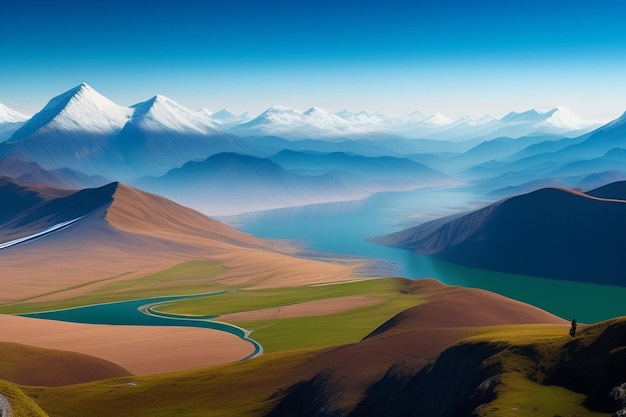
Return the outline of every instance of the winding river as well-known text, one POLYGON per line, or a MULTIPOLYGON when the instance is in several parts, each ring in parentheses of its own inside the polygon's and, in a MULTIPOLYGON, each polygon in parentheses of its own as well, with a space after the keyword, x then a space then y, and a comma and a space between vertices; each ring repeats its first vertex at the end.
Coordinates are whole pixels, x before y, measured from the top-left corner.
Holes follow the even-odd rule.
POLYGON ((204 316, 194 316, 178 315, 158 312, 154 309, 161 305, 181 300, 209 296, 217 296, 228 291, 221 291, 209 293, 178 296, 156 297, 117 302, 97 304, 73 308, 26 314, 21 315, 27 317, 78 323, 116 325, 167 326, 197 327, 227 332, 236 336, 254 346, 254 352, 240 360, 246 360, 262 354, 263 348, 259 343, 250 337, 250 332, 237 326, 213 320, 214 317, 204 316))

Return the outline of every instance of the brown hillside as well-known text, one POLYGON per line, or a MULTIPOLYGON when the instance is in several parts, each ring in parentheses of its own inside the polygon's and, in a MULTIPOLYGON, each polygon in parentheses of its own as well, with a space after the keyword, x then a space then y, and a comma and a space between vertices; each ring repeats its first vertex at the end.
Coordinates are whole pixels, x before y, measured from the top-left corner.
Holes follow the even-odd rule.
POLYGON ((105 218, 111 225, 120 230, 160 238, 188 243, 197 239, 199 243, 203 242, 212 241, 219 245, 228 244, 237 246, 262 248, 267 249, 271 247, 267 242, 211 219, 196 211, 180 205, 172 201, 154 194, 147 193, 122 184, 117 183, 115 190, 112 196, 113 200, 106 212, 105 218))
POLYGON ((155 195, 143 192, 118 183, 71 193, 44 188, 45 196, 38 189, 11 182, 7 182, 10 193, 5 191, 9 204, 0 207, 0 218, 6 218, 0 225, 0 242, 6 242, 19 237, 42 231, 60 222, 81 218, 69 227, 36 240, 0 250, 0 281, 3 286, 0 303, 29 300, 36 301, 59 299, 86 293, 108 283, 141 277, 189 260, 211 260, 226 267, 227 271, 215 279, 226 284, 256 286, 283 286, 349 280, 353 267, 295 258, 274 251, 271 243, 243 233, 192 210, 155 195), (14 205, 17 209, 9 210, 14 205))
MULTIPOLYGON (((106 363, 114 363, 136 375, 146 375, 208 366, 237 361, 254 352, 254 346, 229 333, 208 329, 165 326, 116 326, 83 324, 44 320, 16 316, 0 315, 0 326, 3 330, 0 336, 0 340, 45 349, 53 349, 60 357, 64 356, 57 351, 72 352, 102 359, 106 363)), ((50 355, 39 355, 36 359, 43 367, 45 360, 54 358, 50 355)), ((28 365, 20 358, 17 369, 26 370, 28 365)), ((65 377, 69 380, 71 369, 65 371, 65 377)), ((50 363, 53 368, 60 370, 60 366, 50 363)), ((72 357, 68 352, 67 359, 72 357)))
POLYGON ((535 307, 494 294, 487 291, 458 287, 448 287, 434 280, 406 281, 405 291, 429 295, 425 303, 401 312, 378 328, 359 343, 325 351, 321 353, 301 367, 303 374, 316 374, 314 378, 300 385, 286 396, 270 416, 294 415, 311 416, 302 408, 308 401, 332 409, 350 410, 361 400, 369 388, 392 368, 396 372, 413 374, 434 360, 448 346, 474 333, 477 327, 505 324, 551 323, 564 325, 564 334, 567 334, 567 322, 535 307))
POLYGON ((38 386, 61 386, 112 378, 131 375, 127 370, 111 362, 98 358, 82 354, 34 347, 15 343, 0 342, 0 379, 23 385, 38 386))

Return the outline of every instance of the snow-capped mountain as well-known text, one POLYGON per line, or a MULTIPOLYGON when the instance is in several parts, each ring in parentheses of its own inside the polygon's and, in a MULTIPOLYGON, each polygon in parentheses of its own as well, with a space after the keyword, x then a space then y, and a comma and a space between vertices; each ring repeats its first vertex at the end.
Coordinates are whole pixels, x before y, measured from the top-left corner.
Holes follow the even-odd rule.
POLYGON ((84 83, 50 100, 44 108, 35 115, 10 137, 9 142, 14 143, 39 135, 56 135, 66 133, 77 135, 84 133, 93 134, 100 136, 118 132, 121 130, 132 114, 132 110, 114 103, 96 91, 88 85, 84 83))
POLYGON ((416 111, 405 116, 397 118, 391 126, 391 130, 403 136, 415 138, 425 138, 430 136, 434 132, 440 131, 454 122, 453 120, 438 112, 431 115, 416 111))
POLYGON ((250 150, 239 139, 227 134, 213 122, 169 99, 158 95, 144 102, 128 107, 117 105, 84 83, 50 100, 45 107, 10 136, 0 149, 0 155, 17 157, 31 161, 36 161, 48 169, 68 167, 90 174, 101 174, 113 179, 126 179, 141 175, 161 174, 194 158, 204 158, 219 152, 230 151, 245 152, 250 150))
POLYGON ((24 160, 37 162, 46 169, 71 168, 90 174, 97 174, 108 176, 112 172, 106 167, 118 165, 119 157, 108 154, 111 138, 118 134, 131 116, 132 110, 114 103, 84 83, 53 98, 37 113, 5 141, 0 149, 0 155, 17 157, 24 160))
POLYGON ((243 136, 253 137, 258 136, 278 136, 288 139, 312 139, 349 137, 361 134, 366 134, 372 131, 338 116, 327 112, 317 107, 313 107, 303 112, 281 106, 273 106, 251 121, 238 125, 230 129, 232 133, 243 136))
POLYGON ((27 121, 29 117, 10 108, 0 103, 0 142, 1 142, 7 139, 27 121))
POLYGON ((250 153, 250 149, 237 138, 227 133, 210 119, 198 112, 193 111, 166 97, 158 95, 146 101, 130 106, 134 111, 131 118, 112 142, 128 166, 137 174, 147 174, 160 175, 191 160, 203 159, 220 152, 235 152, 250 153))
POLYGON ((510 112, 499 120, 489 116, 477 117, 464 117, 454 120, 440 113, 428 114, 417 111, 398 117, 392 117, 383 113, 353 112, 345 110, 332 114, 316 107, 303 112, 281 106, 273 106, 251 121, 234 126, 229 129, 234 134, 244 136, 277 136, 287 139, 337 139, 370 137, 374 134, 384 134, 408 138, 437 139, 456 141, 471 139, 492 139, 498 137, 508 137, 517 138, 523 136, 553 134, 574 136, 592 130, 597 124, 583 120, 566 107, 557 107, 543 113, 533 109, 522 113, 510 112))
POLYGON ((533 109, 523 112, 511 112, 499 119, 494 119, 488 116, 476 119, 468 118, 459 119, 449 124, 445 128, 431 134, 430 138, 452 140, 478 138, 486 140, 502 137, 518 138, 520 137, 552 134, 557 135, 577 136, 592 130, 597 127, 599 123, 584 120, 565 107, 559 106, 544 112, 533 109))
POLYGON ((586 121, 578 116, 569 109, 563 106, 559 106, 544 112, 541 112, 533 109, 522 113, 516 113, 512 112, 503 117, 500 121, 502 126, 496 131, 501 130, 506 133, 513 132, 506 135, 511 137, 520 136, 527 136, 541 134, 556 134, 569 135, 573 136, 587 132, 598 126, 598 123, 586 121))
POLYGON ((335 113, 335 115, 366 130, 375 131, 379 131, 383 129, 387 130, 387 127, 393 124, 393 117, 381 112, 369 113, 365 111, 361 111, 357 113, 351 112, 347 110, 342 110, 342 111, 335 113))
POLYGON ((148 100, 131 106, 133 110, 132 118, 130 122, 141 128, 146 130, 157 131, 168 130, 173 131, 204 134, 215 133, 217 126, 209 120, 197 112, 195 112, 162 95, 156 95, 148 100))
POLYGON ((0 124, 5 123, 18 123, 27 121, 30 117, 12 109, 5 105, 0 102, 0 124))

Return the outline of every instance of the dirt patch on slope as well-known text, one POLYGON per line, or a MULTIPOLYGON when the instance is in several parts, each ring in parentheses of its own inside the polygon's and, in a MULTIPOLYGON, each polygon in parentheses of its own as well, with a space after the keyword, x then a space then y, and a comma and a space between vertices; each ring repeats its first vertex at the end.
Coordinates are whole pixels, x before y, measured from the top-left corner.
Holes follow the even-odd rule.
POLYGON ((379 299, 363 296, 347 296, 334 298, 317 300, 271 308, 248 311, 223 315, 219 317, 219 320, 227 322, 237 322, 304 317, 317 316, 335 314, 359 308, 367 307, 379 304, 384 301, 379 299))

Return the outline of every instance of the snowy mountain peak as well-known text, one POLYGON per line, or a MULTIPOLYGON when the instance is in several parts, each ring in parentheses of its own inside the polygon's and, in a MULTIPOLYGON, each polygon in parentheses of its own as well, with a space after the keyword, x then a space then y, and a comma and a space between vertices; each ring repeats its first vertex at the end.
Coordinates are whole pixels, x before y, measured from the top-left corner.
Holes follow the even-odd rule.
POLYGON ((186 131, 190 131, 202 134, 211 133, 215 130, 215 125, 207 118, 198 113, 193 111, 166 97, 161 95, 155 95, 147 101, 130 106, 134 109, 131 122, 136 125, 148 130, 156 131, 161 130, 186 131))
POLYGON ((277 122, 280 123, 290 122, 296 120, 300 120, 302 117, 302 113, 293 109, 280 105, 276 105, 271 107, 265 111, 259 116, 255 119, 250 122, 267 123, 277 122))
POLYGON ((595 124, 582 119, 569 109, 563 106, 558 106, 547 111, 543 112, 533 109, 521 113, 511 112, 504 116, 500 121, 504 123, 513 124, 523 124, 534 125, 538 128, 543 126, 549 130, 554 130, 566 132, 588 128, 595 124))
POLYGON ((428 115, 422 112, 418 111, 414 111, 400 118, 403 122, 406 122, 421 121, 429 117, 428 115))
POLYGON ((441 113, 437 112, 432 115, 426 118, 425 120, 432 125, 441 126, 450 124, 454 121, 441 113))
POLYGON ((251 121, 239 125, 232 128, 232 133, 250 136, 276 135, 288 138, 311 138, 338 137, 366 132, 360 126, 334 114, 329 113, 317 107, 313 107, 304 112, 297 111, 283 106, 273 106, 251 121))
POLYGON ((546 117, 546 122, 551 125, 559 128, 575 130, 579 129, 583 129, 593 125, 595 123, 591 123, 581 118, 569 109, 562 106, 557 106, 557 107, 545 113, 546 117))
POLYGON ((5 123, 19 123, 27 121, 29 117, 10 108, 0 103, 0 124, 5 123))
POLYGON ((196 112, 202 117, 213 117, 214 113, 209 110, 205 108, 202 108, 196 112))
POLYGON ((352 112, 347 109, 344 109, 334 114, 347 120, 360 116, 359 115, 360 113, 364 113, 364 111, 357 113, 352 112))
POLYGON ((322 115, 329 116, 329 113, 328 113, 320 108, 318 107, 311 107, 303 113, 304 115, 308 116, 318 114, 318 115, 322 115))
POLYGON ((300 114, 302 113, 298 111, 287 107, 282 105, 274 105, 261 114, 262 117, 265 114, 300 114))
POLYGON ((34 115, 31 119, 12 135, 9 142, 16 142, 24 139, 43 128, 61 131, 68 131, 94 133, 106 133, 120 131, 129 118, 131 113, 129 109, 116 104, 96 91, 85 82, 51 99, 42 110, 34 115))

